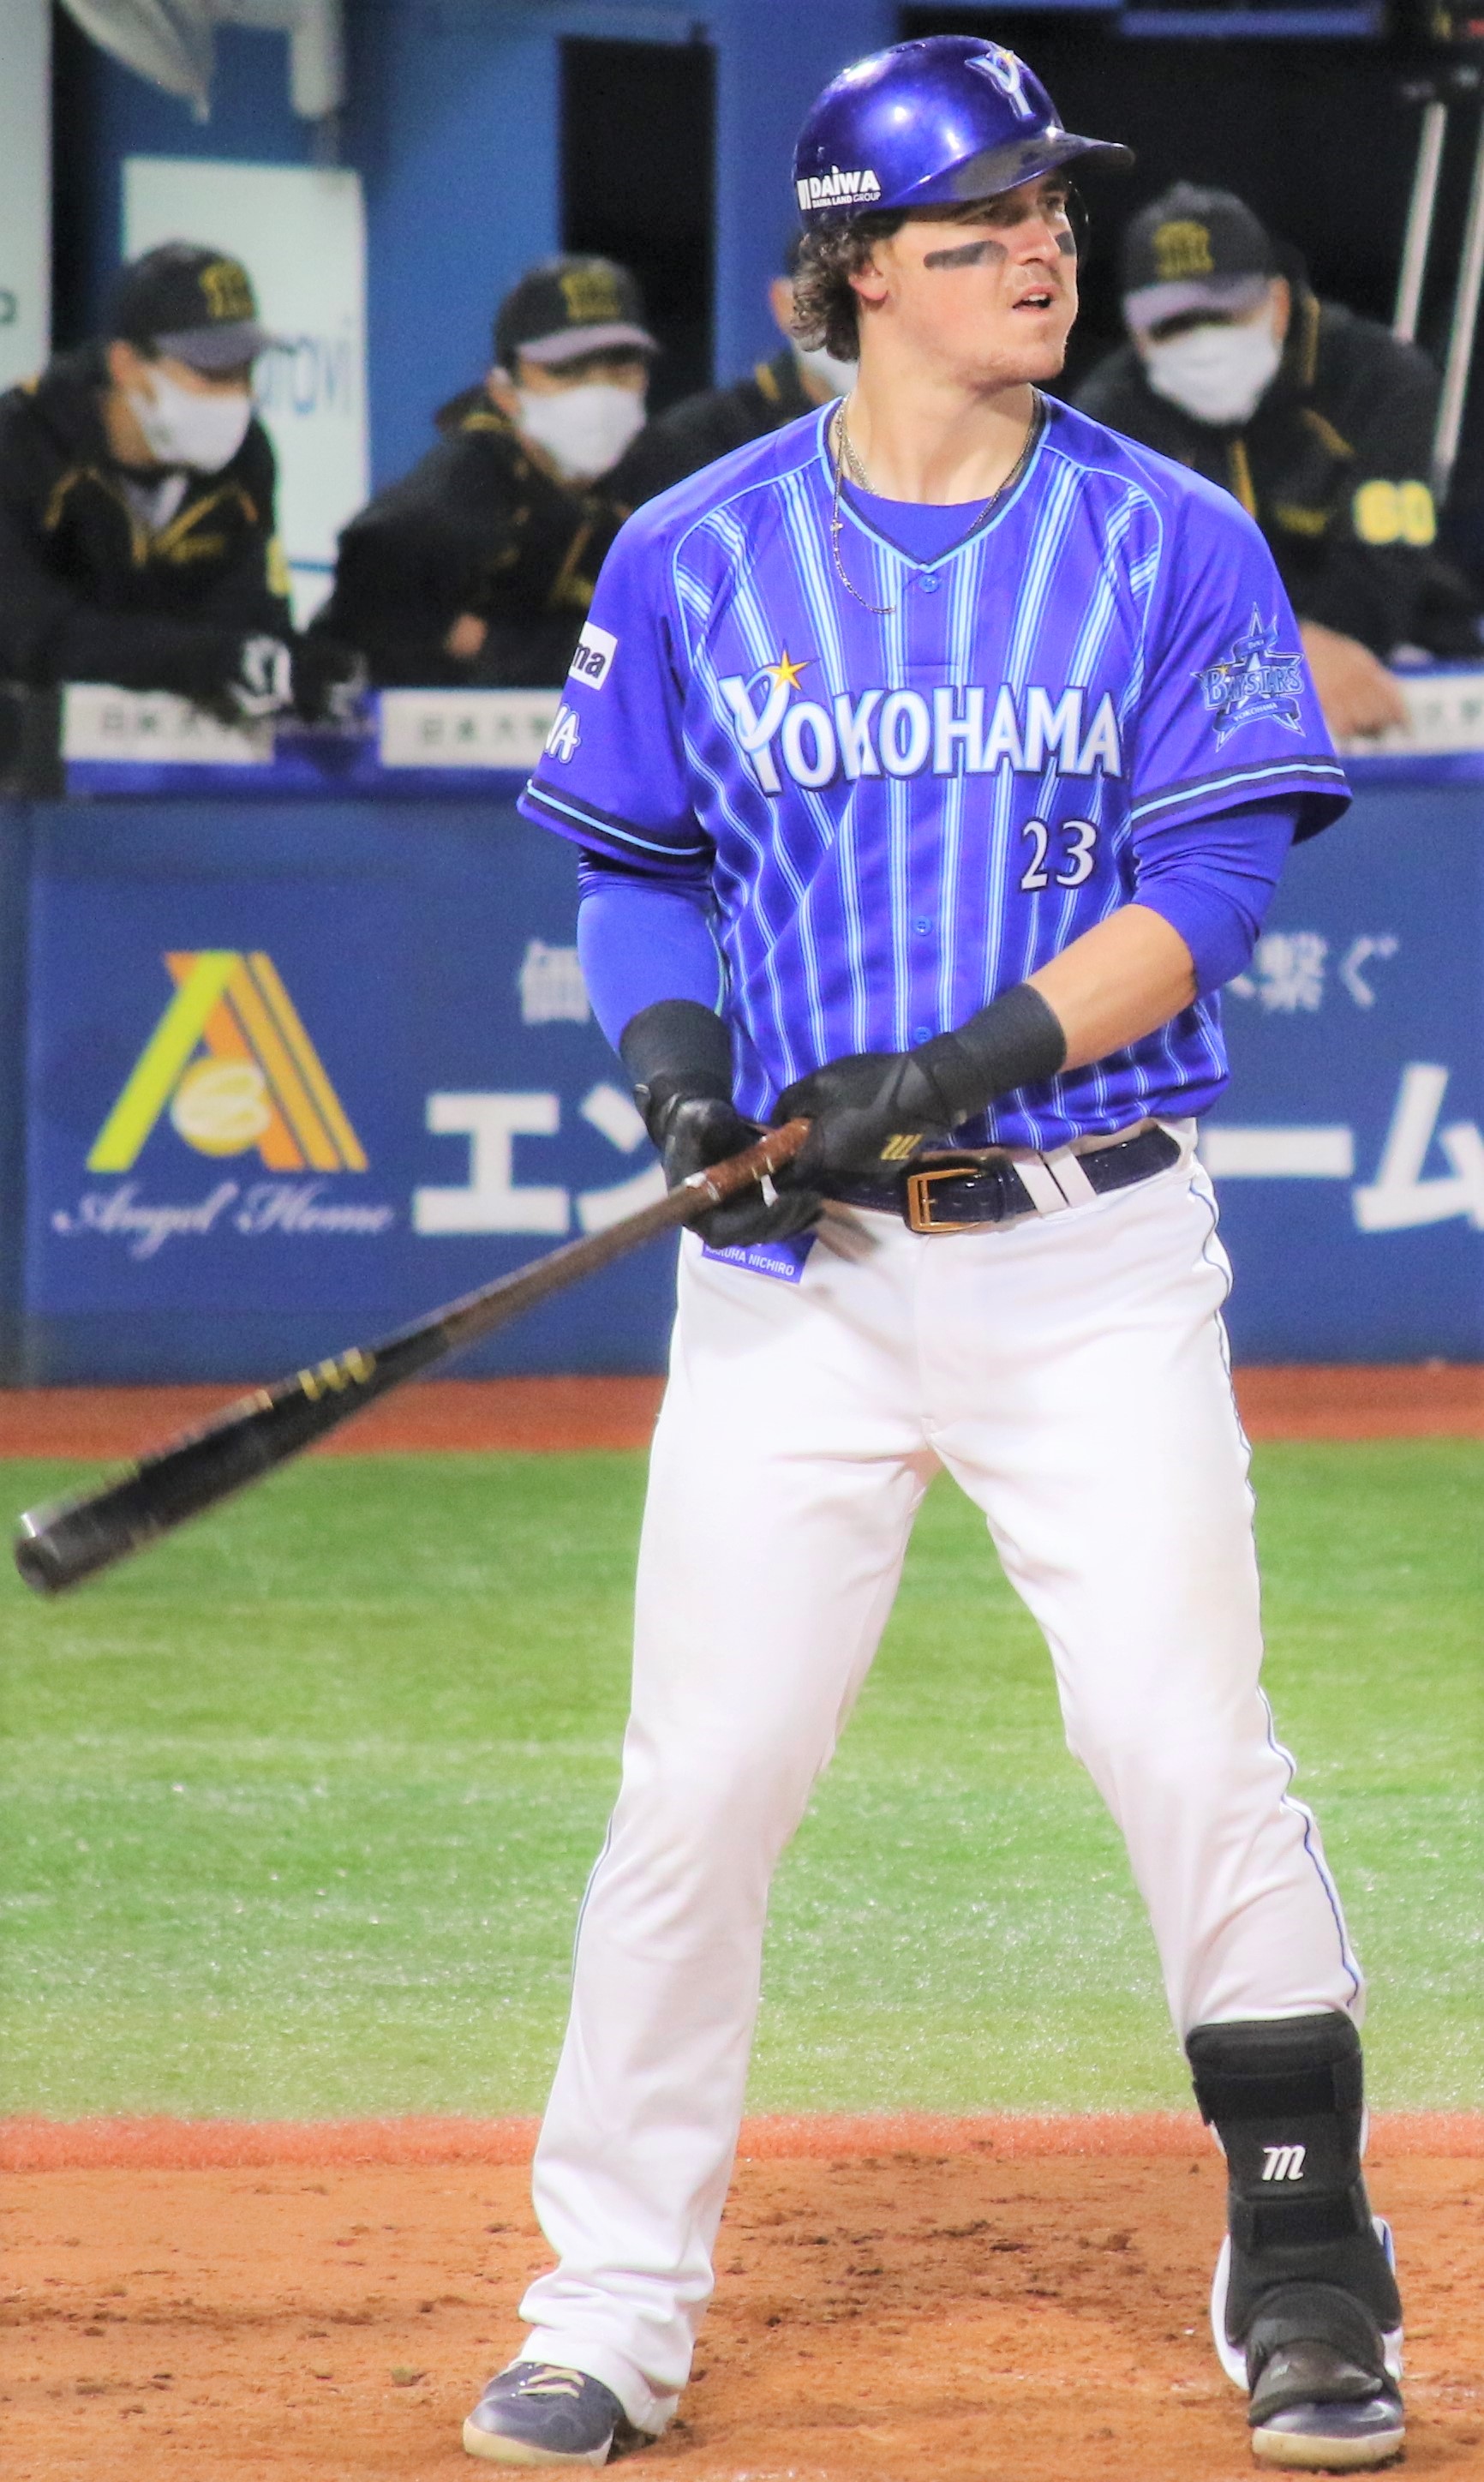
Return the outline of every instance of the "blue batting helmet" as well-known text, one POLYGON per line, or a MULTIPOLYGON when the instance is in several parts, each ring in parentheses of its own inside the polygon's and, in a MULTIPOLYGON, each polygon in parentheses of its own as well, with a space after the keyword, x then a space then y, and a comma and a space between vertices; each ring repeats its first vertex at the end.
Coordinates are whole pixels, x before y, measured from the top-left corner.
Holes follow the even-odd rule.
POLYGON ((937 36, 902 43, 855 63, 839 74, 815 100, 796 144, 794 171, 798 208, 808 228, 872 211, 956 204, 1003 193, 1081 156, 1096 155, 1124 168, 1134 160, 1125 145, 1067 133, 1045 88, 1018 55, 991 41, 957 36, 937 36))

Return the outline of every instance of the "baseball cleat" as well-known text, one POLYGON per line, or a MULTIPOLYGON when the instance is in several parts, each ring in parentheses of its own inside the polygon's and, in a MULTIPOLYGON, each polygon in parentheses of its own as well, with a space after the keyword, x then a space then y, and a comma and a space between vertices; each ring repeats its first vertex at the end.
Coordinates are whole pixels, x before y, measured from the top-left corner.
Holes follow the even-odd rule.
POLYGON ((1260 2465, 1289 2469, 1345 2472, 1374 2469, 1398 2456, 1405 2442, 1405 2424, 1401 2397, 1389 2383, 1379 2387, 1363 2372, 1321 2347, 1296 2346, 1289 2356, 1274 2356, 1249 2409, 1253 2453, 1260 2465), (1275 2410, 1263 2411, 1260 2402, 1280 2360, 1292 2362, 1291 2384, 1303 2386, 1310 2391, 1293 2401, 1281 2381, 1270 2393, 1275 2410), (1372 2390, 1365 2396, 1339 2392, 1349 2384, 1372 2390), (1315 2356, 1316 2366, 1306 2369, 1297 2366, 1306 2356, 1315 2356), (1320 2360, 1335 2366, 1318 2366, 1320 2360))
MULTIPOLYGON (((1246 2345, 1230 2339, 1227 2330, 1227 2300, 1230 2281, 1232 2246, 1229 2234, 1222 2241, 1213 2276, 1209 2310, 1212 2340, 1219 2363, 1233 2384, 1245 2390, 1249 2384, 1246 2345)), ((1403 2371, 1403 2329, 1399 2326, 1380 2332, 1381 2356, 1385 2373, 1397 2394, 1403 2371)), ((1373 2215, 1372 2226, 1390 2270, 1395 2271, 1395 2247, 1392 2229, 1386 2217, 1373 2215)))
POLYGON ((604 2466, 612 2453, 647 2443, 647 2436, 630 2426, 618 2398, 601 2382, 574 2368, 518 2360, 491 2380, 463 2426, 462 2441, 467 2453, 489 2461, 523 2467, 604 2466))
MULTIPOLYGON (((1406 2440, 1401 2390, 1402 2330, 1374 2331, 1362 2346, 1364 2362, 1327 2341, 1297 2340, 1269 2347, 1259 2363, 1247 2341, 1236 2344, 1227 2334, 1226 2310, 1232 2245, 1228 2236, 1218 2258, 1211 2302, 1212 2335, 1223 2368, 1236 2385, 1250 2390, 1248 2416, 1254 2459, 1263 2466, 1296 2470, 1343 2472, 1372 2469, 1400 2455, 1406 2440)), ((1387 2220, 1376 2215, 1372 2225, 1389 2267, 1394 2269, 1394 2244, 1387 2220)))

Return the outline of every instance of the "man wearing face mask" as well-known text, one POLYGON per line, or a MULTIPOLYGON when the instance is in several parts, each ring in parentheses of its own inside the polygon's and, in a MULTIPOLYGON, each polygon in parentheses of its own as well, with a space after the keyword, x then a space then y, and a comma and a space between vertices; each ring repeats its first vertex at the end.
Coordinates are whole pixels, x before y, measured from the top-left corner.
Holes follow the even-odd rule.
POLYGON ((766 436, 850 390, 856 367, 830 354, 824 346, 804 347, 793 339, 794 276, 799 245, 796 236, 785 255, 785 271, 773 277, 768 289, 769 309, 787 346, 769 359, 758 362, 748 376, 725 387, 700 392, 670 408, 648 426, 624 462, 618 481, 637 504, 648 499, 723 455, 766 436))
POLYGON ((430 686, 549 685, 564 677, 604 556, 634 499, 609 479, 643 425, 650 361, 659 348, 647 329, 639 290, 630 272, 603 258, 566 256, 532 268, 500 305, 494 329, 494 364, 483 381, 439 411, 440 440, 411 472, 376 496, 341 535, 334 594, 315 625, 360 647, 378 684, 430 686))
POLYGON ((1437 517, 1427 480, 1439 381, 1427 357, 1375 323, 1313 295, 1292 254, 1281 251, 1252 211, 1235 194, 1180 183, 1135 217, 1124 233, 1120 279, 1130 341, 1095 370, 1074 400, 1081 410, 1226 487, 1262 525, 1301 624, 1304 648, 1331 731, 1340 737, 1376 733, 1406 717, 1387 658, 1401 646, 1475 659, 1481 650, 1470 591, 1436 552, 1437 517))
POLYGON ((274 459, 249 394, 253 360, 273 341, 259 323, 251 284, 240 262, 215 250, 175 242, 156 248, 122 272, 106 340, 56 356, 39 378, 0 398, 0 676, 37 687, 79 679, 177 693, 234 721, 252 721, 292 709, 308 721, 350 710, 358 683, 358 659, 327 638, 308 645, 290 624, 287 568, 274 533, 274 459))

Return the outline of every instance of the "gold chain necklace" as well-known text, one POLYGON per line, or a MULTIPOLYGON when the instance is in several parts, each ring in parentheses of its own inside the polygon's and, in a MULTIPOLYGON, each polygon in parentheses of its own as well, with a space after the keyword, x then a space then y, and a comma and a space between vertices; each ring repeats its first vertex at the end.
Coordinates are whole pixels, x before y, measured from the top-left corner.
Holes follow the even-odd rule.
MULTIPOLYGON (((843 522, 841 496, 845 470, 847 465, 852 482, 869 492, 872 488, 865 467, 849 436, 843 400, 830 426, 833 470, 833 488, 830 524, 832 559, 838 577, 848 593, 873 617, 887 617, 896 611, 896 603, 876 606, 857 590, 846 574, 841 558, 840 540, 843 522)), ((998 502, 1021 481, 1044 427, 1045 409, 1038 391, 1032 390, 1032 417, 1022 452, 1004 482, 991 493, 963 540, 982 527, 998 502)))
POLYGON ((864 469, 849 438, 843 401, 836 413, 832 427, 833 465, 833 490, 830 522, 831 547, 834 568, 843 586, 866 611, 875 617, 888 617, 896 611, 895 601, 878 607, 861 594, 846 573, 841 555, 840 539, 843 522, 841 497, 845 461, 848 457, 853 480, 869 490, 864 469))

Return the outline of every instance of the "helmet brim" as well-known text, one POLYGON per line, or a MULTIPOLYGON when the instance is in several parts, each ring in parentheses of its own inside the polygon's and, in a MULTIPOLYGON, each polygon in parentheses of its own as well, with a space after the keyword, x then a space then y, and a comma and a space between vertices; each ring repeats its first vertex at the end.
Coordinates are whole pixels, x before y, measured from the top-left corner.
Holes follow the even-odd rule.
POLYGON ((1064 166, 1082 159, 1099 159, 1106 170, 1129 171, 1135 161, 1133 150, 1120 143, 1098 140, 1058 130, 980 151, 941 172, 935 172, 898 196, 879 201, 881 208, 896 211, 937 205, 956 206, 1005 194, 1064 166))
POLYGON ((936 172, 885 198, 872 198, 867 207, 857 198, 822 208, 805 208, 805 224, 846 224, 865 214, 904 214, 914 206, 967 206, 975 198, 998 198, 1064 165, 1096 158, 1106 172, 1133 172, 1135 151, 1113 139, 1080 139, 1074 129, 1049 129, 1037 139, 1014 139, 1005 146, 987 146, 940 172, 936 172))
POLYGON ((842 198, 838 205, 804 208, 805 224, 849 224, 858 216, 899 216, 915 206, 967 206, 975 198, 997 198, 1062 167, 1094 155, 1110 172, 1130 172, 1135 156, 1132 146, 1120 146, 1116 139, 1080 139, 1074 129, 1049 129, 1036 139, 1014 139, 1005 146, 986 146, 942 171, 861 207, 860 198, 842 198))

